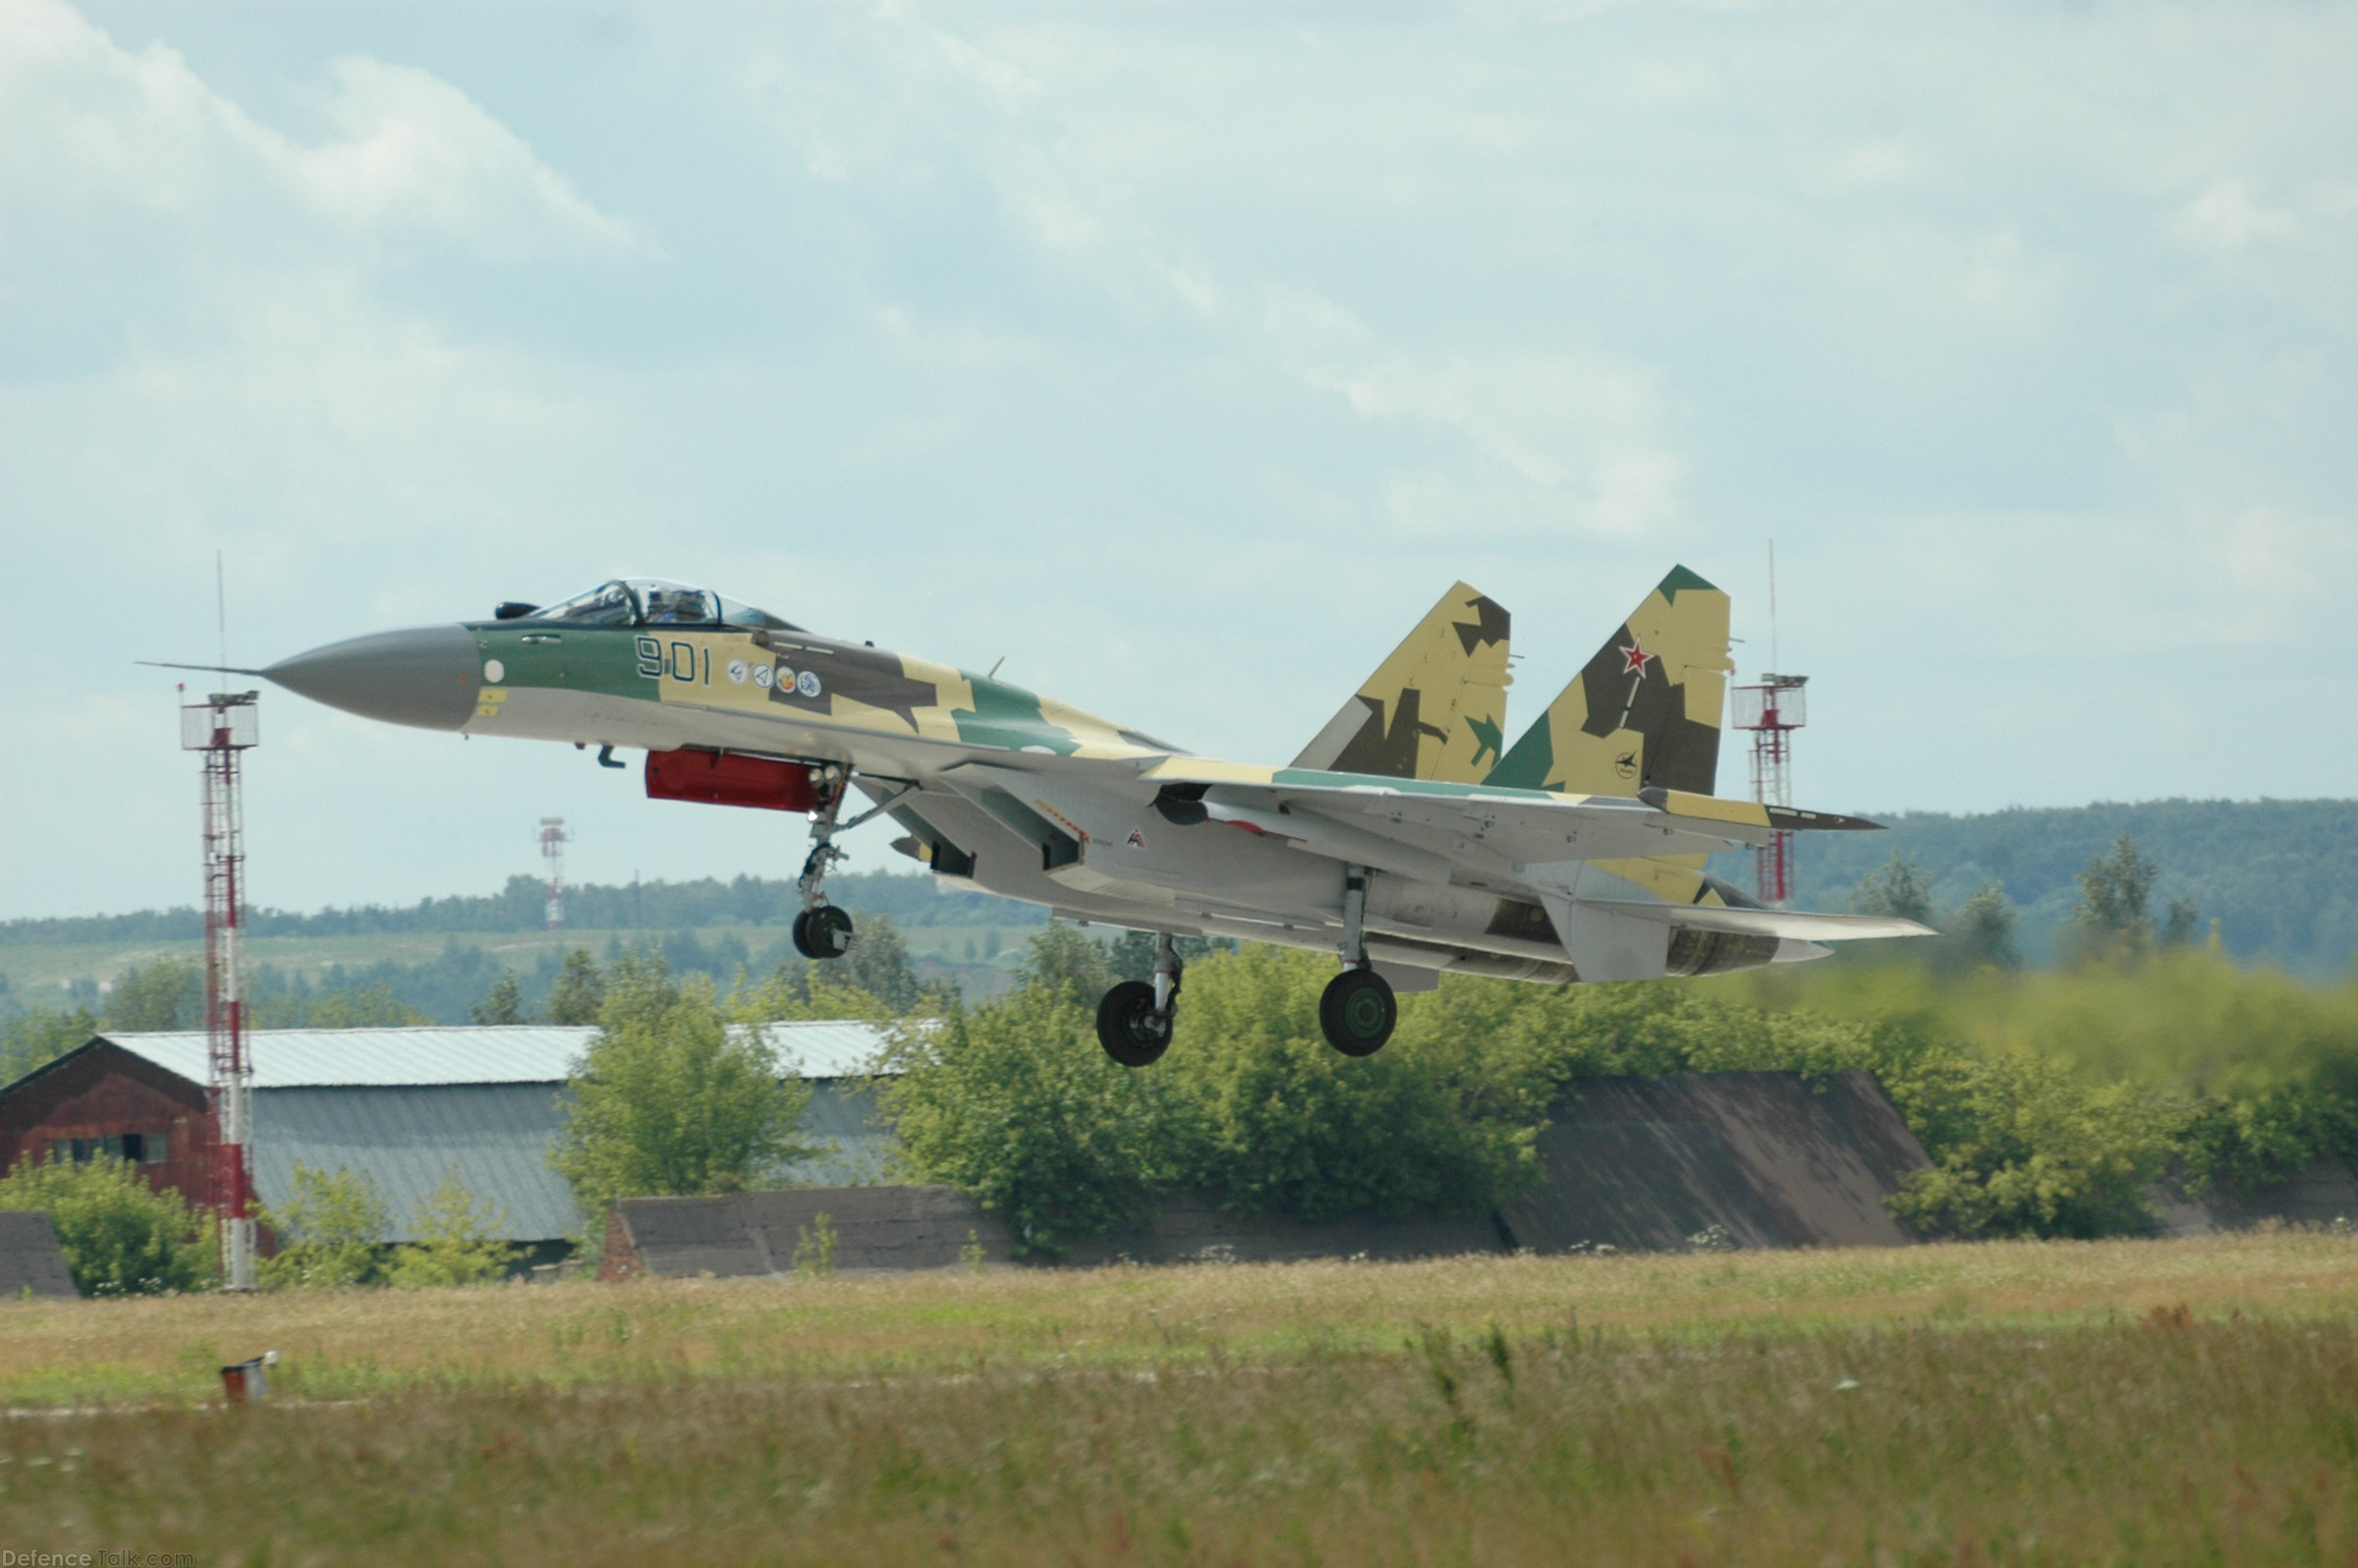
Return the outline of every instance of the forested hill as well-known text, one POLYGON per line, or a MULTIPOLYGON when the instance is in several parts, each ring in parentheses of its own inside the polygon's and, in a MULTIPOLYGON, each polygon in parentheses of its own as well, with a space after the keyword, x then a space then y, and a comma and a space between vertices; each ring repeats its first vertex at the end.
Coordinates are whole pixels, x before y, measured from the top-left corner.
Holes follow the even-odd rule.
MULTIPOLYGON (((2043 960, 2077 897, 2076 873, 2121 832, 2130 832, 2161 867, 2156 913, 2179 896, 2193 899, 2205 927, 2217 916, 2228 950, 2243 958, 2272 958, 2305 974, 2339 972, 2358 954, 2358 801, 2173 802, 2014 810, 1976 815, 1870 812, 1891 829, 1881 834, 1804 834, 1799 841, 1800 902, 1805 908, 1843 909, 1857 880, 1895 852, 1913 855, 1935 882, 1936 902, 1944 909, 1962 902, 1985 877, 1996 880, 2023 911, 2019 936, 2028 957, 2043 960)), ((728 880, 581 886, 567 890, 567 924, 585 930, 670 932, 718 924, 785 924, 798 907, 793 881, 743 876, 728 880)), ((542 922, 541 886, 520 874, 494 895, 430 899, 406 907, 365 906, 308 914, 256 910, 252 929, 257 935, 336 935, 383 932, 489 932, 536 929, 542 922)), ((830 894, 856 912, 888 914, 904 925, 1037 924, 1042 911, 980 894, 942 891, 928 873, 867 872, 831 877, 830 894)), ((202 934, 195 909, 0 924, 0 944, 188 940, 202 934)), ((1716 869, 1748 887, 1751 868, 1740 857, 1722 857, 1716 869)))
MULTIPOLYGON (((2204 932, 2215 916, 2228 951, 2244 959, 2268 958, 2308 974, 2340 972, 2358 951, 2358 800, 2239 802, 2168 800, 2136 804, 2105 803, 2074 809, 2016 809, 1981 815, 1865 812, 1891 830, 1873 834, 1803 834, 1798 842, 1801 907, 1840 909, 1861 877, 1895 852, 1912 854, 1935 884, 1936 905, 1945 910, 1961 903, 1986 878, 1994 879, 2023 911, 2018 936, 2032 961, 2043 960, 2078 897, 2076 873, 2125 830, 2160 867, 2155 914, 2182 895, 2194 901, 2204 932)), ((1738 862, 1726 871, 1749 888, 1749 868, 1738 862)))
MULTIPOLYGON (((716 925, 789 924, 801 905, 794 880, 739 876, 733 879, 574 886, 565 892, 566 924, 574 929, 667 932, 716 925)), ((363 906, 306 914, 260 909, 250 914, 251 936, 329 936, 385 933, 483 933, 541 929, 544 920, 544 884, 533 877, 518 874, 498 894, 428 899, 406 907, 363 906)), ((929 872, 838 872, 827 880, 830 898, 857 913, 888 915, 903 926, 1045 924, 1045 912, 1014 901, 944 888, 929 872)), ((194 907, 118 916, 16 921, 0 924, 0 944, 170 941, 201 938, 201 917, 194 907)))

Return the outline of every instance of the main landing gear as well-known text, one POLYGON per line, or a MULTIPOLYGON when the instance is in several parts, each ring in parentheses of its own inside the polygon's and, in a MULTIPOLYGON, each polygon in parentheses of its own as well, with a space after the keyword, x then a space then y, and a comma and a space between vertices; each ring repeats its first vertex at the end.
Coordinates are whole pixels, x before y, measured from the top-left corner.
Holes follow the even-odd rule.
POLYGON ((826 791, 821 809, 811 816, 813 845, 798 882, 803 907, 792 923, 791 935, 796 950, 810 960, 832 960, 847 955, 855 939, 854 922, 846 912, 824 901, 823 882, 826 873, 846 856, 834 843, 840 811, 851 780, 848 767, 828 766, 820 786, 826 791))
POLYGON ((1343 971, 1326 985, 1319 1005, 1321 1031, 1330 1045, 1348 1057, 1371 1056, 1388 1041, 1397 1022, 1397 1004, 1390 984, 1373 969, 1365 953, 1363 932, 1368 873, 1362 867, 1347 868, 1343 905, 1344 921, 1343 971))
POLYGON ((1099 1041, 1106 1054, 1117 1064, 1135 1068, 1151 1065, 1164 1054, 1170 1044, 1182 970, 1171 935, 1157 932, 1152 982, 1130 980, 1115 984, 1102 997, 1095 1021, 1099 1041))

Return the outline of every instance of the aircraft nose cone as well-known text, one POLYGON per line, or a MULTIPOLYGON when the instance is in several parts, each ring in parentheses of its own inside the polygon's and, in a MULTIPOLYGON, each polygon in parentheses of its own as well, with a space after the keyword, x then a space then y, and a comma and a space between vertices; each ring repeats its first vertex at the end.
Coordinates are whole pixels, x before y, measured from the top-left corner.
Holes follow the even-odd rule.
POLYGON ((322 703, 377 720, 436 730, 459 730, 473 714, 479 691, 480 668, 474 637, 462 626, 448 625, 372 634, 328 644, 282 660, 260 672, 278 685, 322 703))

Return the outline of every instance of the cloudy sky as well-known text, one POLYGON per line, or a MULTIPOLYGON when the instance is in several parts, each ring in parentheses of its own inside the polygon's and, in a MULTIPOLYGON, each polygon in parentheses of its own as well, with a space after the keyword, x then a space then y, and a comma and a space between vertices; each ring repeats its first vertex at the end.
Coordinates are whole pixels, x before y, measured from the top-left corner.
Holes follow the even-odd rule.
MULTIPOLYGON (((1455 577, 1512 608, 1525 721, 1673 561, 1731 590, 1746 672, 1768 666, 1768 540, 1777 544, 1777 659, 1814 680, 1797 779, 1802 805, 1864 811, 2353 792, 2358 674, 2345 627, 2358 573, 2358 9, 2321 5, 90 5, 0 0, 0 527, 10 589, 5 916, 112 911, 194 899, 196 770, 176 749, 173 677, 132 661, 211 655, 215 551, 226 551, 231 660, 254 664, 364 630, 450 620, 637 573, 701 582, 816 628, 1004 674, 1208 753, 1283 761, 1455 577)), ((270 693, 249 785, 256 901, 297 908, 484 890, 533 866, 536 818, 568 816, 581 879, 792 871, 800 822, 656 802, 568 749, 383 729, 270 693)))

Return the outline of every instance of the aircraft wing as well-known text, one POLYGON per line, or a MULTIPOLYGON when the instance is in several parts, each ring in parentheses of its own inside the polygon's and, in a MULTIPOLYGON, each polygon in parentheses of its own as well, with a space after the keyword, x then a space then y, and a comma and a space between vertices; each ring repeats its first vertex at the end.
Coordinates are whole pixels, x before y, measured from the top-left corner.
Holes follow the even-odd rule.
POLYGON ((1414 863, 1393 868, 1429 876, 1435 861, 1476 862, 1516 871, 1571 862, 1705 854, 1765 843, 1778 827, 1872 827, 1872 823, 1674 792, 1649 792, 1649 799, 1576 795, 1292 769, 1227 773, 1175 760, 1146 775, 1165 789, 1166 812, 1181 799, 1200 805, 1210 818, 1299 842, 1313 851, 1351 860, 1353 845, 1366 849, 1365 864, 1386 866, 1385 845, 1414 863))

